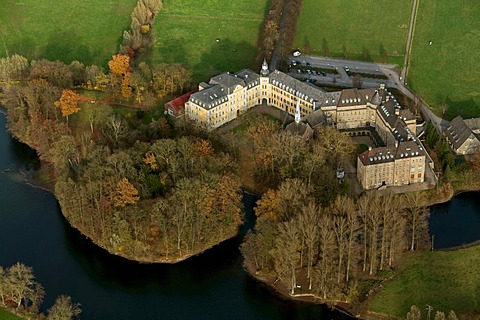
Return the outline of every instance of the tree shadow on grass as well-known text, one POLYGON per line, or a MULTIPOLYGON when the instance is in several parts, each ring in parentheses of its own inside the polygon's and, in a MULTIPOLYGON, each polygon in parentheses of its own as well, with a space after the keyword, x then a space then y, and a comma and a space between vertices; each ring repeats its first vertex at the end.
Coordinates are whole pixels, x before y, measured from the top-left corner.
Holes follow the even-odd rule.
POLYGON ((16 41, 12 44, 8 46, 8 51, 9 55, 18 54, 23 56, 29 59, 35 59, 39 57, 38 53, 36 51, 38 47, 33 37, 27 35, 23 35, 16 38, 16 41))
POLYGON ((84 40, 73 30, 66 30, 56 29, 51 35, 48 42, 40 54, 40 57, 44 57, 50 60, 59 60, 67 64, 75 60, 77 60, 87 65, 99 63, 103 66, 103 61, 98 60, 101 56, 100 50, 92 51, 92 48, 86 44, 84 40))
POLYGON ((245 41, 237 42, 233 42, 229 39, 221 39, 211 46, 211 50, 202 54, 200 63, 193 67, 194 79, 205 79, 219 73, 228 71, 233 72, 247 68, 254 68, 254 60, 256 49, 250 44, 245 41))
POLYGON ((453 101, 447 96, 444 103, 448 106, 445 113, 444 118, 450 120, 454 118, 459 115, 463 117, 464 119, 480 117, 480 107, 476 101, 472 98, 460 101, 453 101))
MULTIPOLYGON (((171 39, 168 44, 168 46, 164 46, 163 47, 156 49, 160 51, 160 55, 163 60, 158 63, 175 63, 188 64, 188 59, 186 53, 186 49, 184 44, 186 39, 180 38, 176 39, 171 39)), ((147 54, 146 58, 147 62, 151 57, 147 54)), ((152 53, 152 50, 149 51, 152 53)))

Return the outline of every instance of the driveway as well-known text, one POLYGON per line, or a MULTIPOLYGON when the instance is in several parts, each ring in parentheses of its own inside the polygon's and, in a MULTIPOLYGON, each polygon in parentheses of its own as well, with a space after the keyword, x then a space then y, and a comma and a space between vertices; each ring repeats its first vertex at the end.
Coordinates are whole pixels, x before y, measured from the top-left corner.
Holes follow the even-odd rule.
POLYGON ((381 84, 385 84, 389 88, 395 88, 411 99, 418 101, 422 115, 425 120, 431 120, 440 135, 449 122, 435 115, 426 105, 421 98, 404 86, 403 82, 398 72, 397 65, 358 61, 336 59, 327 57, 320 57, 314 56, 302 55, 299 57, 290 56, 288 61, 297 60, 301 62, 304 66, 308 63, 314 68, 319 68, 336 70, 339 74, 328 74, 325 76, 300 74, 296 72, 289 72, 290 75, 301 80, 312 78, 317 80, 316 84, 321 85, 329 85, 347 87, 353 87, 353 78, 345 71, 345 67, 349 68, 351 72, 376 75, 384 75, 388 79, 381 79, 362 77, 362 87, 367 88, 372 88, 377 87, 381 84))

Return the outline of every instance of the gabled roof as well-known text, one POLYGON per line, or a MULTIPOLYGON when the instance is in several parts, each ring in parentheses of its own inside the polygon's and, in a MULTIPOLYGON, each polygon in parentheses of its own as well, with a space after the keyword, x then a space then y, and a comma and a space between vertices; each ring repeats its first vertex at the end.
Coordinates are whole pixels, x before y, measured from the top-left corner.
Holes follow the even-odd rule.
POLYGON ((341 92, 326 92, 319 88, 306 83, 296 79, 280 71, 276 70, 274 72, 270 73, 269 78, 270 83, 285 90, 298 97, 304 100, 312 102, 317 102, 317 107, 326 106, 336 106, 338 102, 338 98, 341 92))
POLYGON ((400 112, 400 116, 404 121, 415 120, 416 120, 416 118, 415 116, 410 110, 406 109, 401 109, 400 112))
POLYGON ((396 145, 391 145, 386 147, 374 148, 366 151, 358 155, 359 160, 365 165, 371 165, 392 162, 396 160, 416 157, 425 156, 425 152, 416 142, 412 141, 408 141, 404 142, 400 142, 396 145))
POLYGON ((220 85, 216 84, 211 86, 210 87, 195 93, 190 96, 190 100, 197 104, 206 109, 210 109, 228 100, 226 90, 220 85))
POLYGON ((375 105, 380 105, 382 101, 382 97, 380 95, 378 90, 375 90, 375 91, 372 97, 370 102, 375 105))
POLYGON ((303 122, 303 121, 298 123, 294 121, 290 123, 285 127, 285 131, 292 133, 292 134, 301 136, 304 140, 307 140, 311 138, 313 134, 313 130, 308 123, 303 122))
POLYGON ((386 147, 382 147, 370 149, 358 155, 359 160, 365 165, 382 164, 380 163, 394 162, 395 146, 388 146, 386 147))
POLYGON ((367 98, 368 94, 363 94, 365 93, 360 90, 356 89, 343 89, 339 98, 338 105, 338 107, 349 106, 365 105, 370 100, 368 99, 367 98))
POLYGON ((478 130, 480 129, 480 118, 472 118, 470 119, 464 119, 465 124, 473 131, 478 130))
POLYGON ((247 86, 246 85, 242 78, 239 77, 229 73, 223 73, 218 75, 211 78, 209 82, 211 84, 218 84, 222 86, 227 92, 227 94, 228 94, 232 93, 235 88, 239 85, 243 87, 247 86))
POLYGON ((424 149, 420 147, 416 142, 412 141, 407 141, 405 142, 400 142, 398 143, 398 147, 396 148, 395 159, 400 159, 420 156, 425 155, 424 149))
POLYGON ((168 109, 172 109, 175 115, 179 115, 178 114, 185 106, 186 101, 188 101, 189 97, 196 92, 198 91, 196 90, 185 94, 170 101, 165 104, 165 108, 168 109))
POLYGON ((260 76, 256 73, 249 69, 244 69, 235 73, 235 76, 241 79, 248 85, 248 84, 256 82, 260 76))
POLYGON ((326 123, 326 117, 324 112, 320 109, 317 110, 305 116, 303 120, 304 121, 309 124, 311 128, 315 128, 315 127, 326 123))
POLYGON ((455 149, 459 149, 465 142, 469 137, 471 137, 478 141, 473 132, 467 125, 461 116, 458 116, 452 120, 444 131, 444 133, 447 138, 454 147, 455 149))
POLYGON ((395 103, 391 100, 389 100, 378 107, 378 112, 381 117, 389 124, 391 128, 394 128, 396 123, 398 119, 398 117, 395 112, 395 103))

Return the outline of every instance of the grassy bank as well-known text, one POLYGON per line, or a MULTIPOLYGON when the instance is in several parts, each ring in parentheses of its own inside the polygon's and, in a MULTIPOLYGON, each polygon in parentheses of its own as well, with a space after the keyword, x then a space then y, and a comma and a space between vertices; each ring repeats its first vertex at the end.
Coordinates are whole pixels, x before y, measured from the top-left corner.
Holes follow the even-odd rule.
POLYGON ((312 54, 317 55, 324 55, 324 47, 328 48, 329 56, 360 60, 372 60, 377 61, 381 60, 383 48, 387 53, 388 57, 387 62, 402 64, 408 31, 409 18, 413 1, 409 0, 402 1, 346 0, 337 0, 333 1, 323 0, 304 0, 298 24, 295 45, 303 51, 310 45, 312 54))
POLYGON ((137 0, 104 0, 100 1, 88 0, 81 1, 59 0, 45 0, 41 1, 29 0, 18 1, 14 0, 2 0, 0 6, 0 57, 2 57, 16 53, 23 55, 29 59, 38 59, 43 58, 67 62, 78 60, 86 64, 100 64, 106 67, 106 63, 111 56, 118 51, 118 46, 122 39, 123 30, 129 28, 131 13, 137 0))
POLYGON ((234 71, 245 68, 251 69, 256 51, 257 38, 264 16, 268 0, 260 0, 253 3, 247 0, 231 1, 227 2, 218 0, 203 1, 183 0, 172 0, 164 2, 164 7, 156 19, 153 30, 155 39, 151 58, 152 63, 171 62, 177 62, 187 64, 193 71, 194 82, 204 81, 214 74, 225 71, 234 71))
POLYGON ((478 279, 480 279, 480 246, 455 251, 419 252, 411 255, 406 263, 392 280, 385 283, 380 291, 370 302, 370 310, 377 312, 398 316, 405 316, 411 305, 423 306, 429 304, 436 310, 447 312, 454 309, 457 313, 478 313, 480 309, 480 300, 478 279))
POLYGON ((477 58, 477 52, 480 45, 480 3, 465 0, 455 1, 445 1, 423 0, 420 3, 412 49, 411 64, 408 76, 408 85, 426 101, 441 114, 440 105, 445 102, 448 106, 445 116, 450 119, 460 114, 465 117, 480 117, 480 90, 478 86, 480 75, 477 70, 480 66, 480 62, 477 58))
POLYGON ((6 310, 7 309, 0 308, 0 319, 3 320, 22 320, 24 319, 11 313, 6 310))

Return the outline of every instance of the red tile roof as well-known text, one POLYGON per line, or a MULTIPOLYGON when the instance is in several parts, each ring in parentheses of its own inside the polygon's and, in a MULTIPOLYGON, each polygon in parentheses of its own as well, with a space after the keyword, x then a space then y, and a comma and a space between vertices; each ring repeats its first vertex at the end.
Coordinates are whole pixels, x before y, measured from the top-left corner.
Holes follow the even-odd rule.
POLYGON ((170 101, 166 103, 165 104, 165 110, 167 111, 172 110, 174 116, 177 117, 182 113, 185 107, 185 104, 193 93, 197 92, 199 90, 195 90, 185 94, 170 101))

